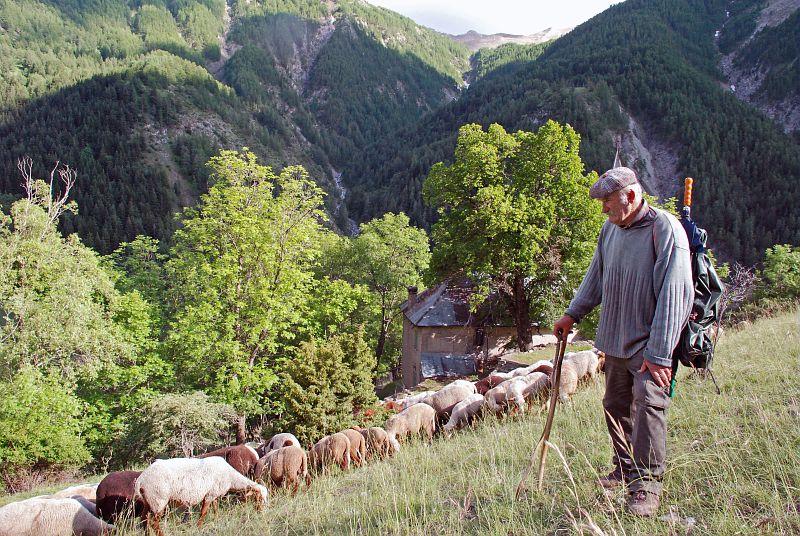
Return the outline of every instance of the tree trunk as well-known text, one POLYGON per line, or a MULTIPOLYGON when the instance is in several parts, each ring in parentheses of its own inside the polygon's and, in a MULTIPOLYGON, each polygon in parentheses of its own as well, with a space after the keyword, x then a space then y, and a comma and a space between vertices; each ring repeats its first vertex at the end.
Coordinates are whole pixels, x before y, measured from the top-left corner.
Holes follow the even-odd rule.
POLYGON ((513 283, 512 310, 517 333, 518 347, 520 351, 526 351, 532 348, 532 333, 530 319, 530 312, 528 300, 525 290, 524 281, 524 276, 515 274, 513 283))
POLYGON ((382 321, 382 324, 376 349, 375 353, 376 355, 376 361, 379 362, 383 354, 389 325, 392 319, 384 317, 382 321))
POLYGON ((246 440, 246 415, 241 415, 237 417, 236 430, 236 444, 239 445, 244 444, 246 440))

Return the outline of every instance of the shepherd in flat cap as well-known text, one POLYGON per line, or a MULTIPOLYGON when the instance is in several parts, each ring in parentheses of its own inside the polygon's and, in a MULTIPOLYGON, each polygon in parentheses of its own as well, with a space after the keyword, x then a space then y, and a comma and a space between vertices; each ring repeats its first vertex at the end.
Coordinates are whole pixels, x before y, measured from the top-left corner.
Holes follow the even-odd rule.
POLYGON ((666 463, 666 414, 670 404, 671 357, 690 312, 694 294, 688 240, 678 220, 667 212, 650 206, 642 197, 642 189, 633 170, 626 167, 616 167, 603 173, 590 189, 590 196, 601 201, 608 219, 601 228, 597 247, 587 273, 563 317, 555 323, 554 333, 569 333, 574 323, 579 322, 595 307, 603 302, 594 346, 606 354, 605 369, 606 392, 603 401, 607 425, 614 453, 613 470, 598 482, 605 489, 628 486, 628 511, 641 516, 651 516, 657 513, 666 463))

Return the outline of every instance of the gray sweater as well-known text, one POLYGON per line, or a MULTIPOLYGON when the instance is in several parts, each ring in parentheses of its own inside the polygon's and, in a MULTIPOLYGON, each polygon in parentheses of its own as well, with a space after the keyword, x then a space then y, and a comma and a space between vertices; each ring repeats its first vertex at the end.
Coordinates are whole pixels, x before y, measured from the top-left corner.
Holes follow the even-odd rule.
POLYGON ((669 213, 648 206, 638 221, 625 228, 606 221, 600 232, 597 248, 588 270, 566 312, 578 322, 602 301, 603 306, 595 342, 596 347, 611 356, 629 358, 644 350, 644 358, 657 365, 669 366, 672 362, 671 356, 690 313, 694 295, 688 239, 678 220, 669 213))

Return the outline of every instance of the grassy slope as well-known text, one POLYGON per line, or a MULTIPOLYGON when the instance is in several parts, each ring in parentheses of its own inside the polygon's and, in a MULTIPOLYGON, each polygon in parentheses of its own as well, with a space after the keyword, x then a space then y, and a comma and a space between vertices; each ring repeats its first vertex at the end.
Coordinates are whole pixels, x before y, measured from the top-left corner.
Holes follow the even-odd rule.
MULTIPOLYGON (((217 535, 370 533, 375 534, 518 534, 574 533, 591 518, 607 534, 683 534, 687 530, 678 522, 634 519, 624 514, 621 495, 604 500, 596 491, 591 478, 609 461, 610 449, 599 406, 603 388, 600 382, 584 386, 570 405, 558 407, 552 439, 564 458, 553 452, 549 455, 544 494, 536 493, 534 476, 522 501, 514 501, 514 490, 544 423, 542 415, 486 421, 447 440, 437 438, 432 445, 418 442, 405 447, 395 459, 345 473, 317 479, 310 490, 294 498, 276 494, 262 516, 248 506, 223 506, 202 530, 170 518, 168 535, 198 534, 217 535)), ((695 518, 694 534, 800 533, 800 401, 800 338, 797 313, 755 323, 748 331, 728 332, 720 342, 717 368, 722 395, 716 395, 711 384, 689 379, 685 370, 680 373, 680 382, 670 417, 670 463, 666 476, 663 515, 672 509, 680 519, 695 518)), ((123 529, 120 534, 141 534, 139 530, 123 529)))

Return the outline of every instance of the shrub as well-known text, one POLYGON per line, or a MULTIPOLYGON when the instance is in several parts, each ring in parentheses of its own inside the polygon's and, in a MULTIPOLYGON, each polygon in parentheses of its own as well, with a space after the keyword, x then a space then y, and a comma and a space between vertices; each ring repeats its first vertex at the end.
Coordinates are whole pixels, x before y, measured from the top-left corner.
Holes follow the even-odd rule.
POLYGON ((236 413, 231 406, 210 401, 208 396, 200 390, 191 393, 167 394, 153 397, 140 410, 131 412, 127 434, 121 440, 120 455, 129 462, 138 461, 148 461, 156 457, 187 457, 203 452, 227 442, 230 438, 231 426, 236 418, 236 413))
POLYGON ((787 245, 776 245, 766 250, 762 274, 764 285, 764 292, 767 298, 773 298, 779 301, 794 301, 800 299, 800 247, 787 245))
POLYGON ((311 442, 327 434, 339 431, 357 423, 356 413, 362 414, 377 401, 371 379, 371 374, 375 367, 375 357, 363 338, 363 331, 359 329, 358 333, 337 335, 323 342, 311 341, 301 345, 297 356, 287 364, 281 385, 285 411, 278 423, 282 430, 291 430, 304 443, 311 442))
POLYGON ((34 368, 25 366, 9 381, 0 383, 0 478, 8 491, 15 492, 29 487, 44 475, 66 469, 79 467, 89 459, 89 453, 81 436, 84 428, 81 418, 82 404, 67 387, 63 386, 56 375, 46 375, 34 368))

